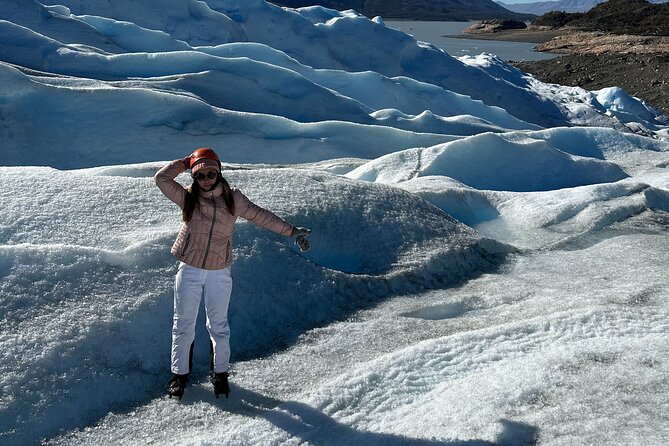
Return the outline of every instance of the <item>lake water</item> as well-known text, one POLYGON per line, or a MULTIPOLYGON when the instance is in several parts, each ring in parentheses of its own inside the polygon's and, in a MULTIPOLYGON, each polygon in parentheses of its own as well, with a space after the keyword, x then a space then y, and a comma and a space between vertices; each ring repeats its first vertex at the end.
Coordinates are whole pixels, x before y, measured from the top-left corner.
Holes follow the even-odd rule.
POLYGON ((554 58, 554 54, 538 52, 534 50, 536 43, 513 42, 501 41, 463 39, 444 37, 446 35, 459 35, 467 27, 476 22, 451 22, 429 21, 401 21, 385 20, 386 26, 403 31, 418 40, 428 42, 445 51, 452 56, 476 55, 485 52, 495 54, 504 60, 525 61, 544 60, 554 58))

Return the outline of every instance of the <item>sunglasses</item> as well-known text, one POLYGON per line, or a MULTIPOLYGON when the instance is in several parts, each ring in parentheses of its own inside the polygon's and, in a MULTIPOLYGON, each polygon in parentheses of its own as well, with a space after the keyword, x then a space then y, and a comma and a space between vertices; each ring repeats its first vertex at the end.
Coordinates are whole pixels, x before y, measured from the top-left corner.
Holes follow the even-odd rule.
POLYGON ((211 171, 205 174, 203 173, 197 173, 193 175, 192 176, 193 179, 200 181, 207 179, 213 179, 217 178, 218 174, 219 173, 215 171, 211 171))

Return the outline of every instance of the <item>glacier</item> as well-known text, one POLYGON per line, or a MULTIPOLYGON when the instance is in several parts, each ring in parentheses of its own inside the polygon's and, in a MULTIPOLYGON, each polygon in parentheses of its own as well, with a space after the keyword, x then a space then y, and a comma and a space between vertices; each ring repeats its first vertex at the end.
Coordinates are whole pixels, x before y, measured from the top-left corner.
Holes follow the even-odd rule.
POLYGON ((172 1, 5 0, 0 8, 0 288, 0 444, 373 445, 663 444, 668 442, 669 288, 666 282, 669 215, 669 118, 615 86, 596 91, 543 83, 490 54, 454 58, 430 44, 355 13, 316 7, 283 9, 262 0, 176 0, 172 1), (156 188, 151 178, 162 165, 206 145, 222 155, 224 176, 254 201, 296 224, 312 228, 311 251, 303 254, 291 243, 241 220, 236 226, 230 318, 234 367, 230 400, 215 400, 207 379, 208 347, 202 320, 197 329, 193 383, 180 403, 166 397, 175 261, 168 252, 179 226, 180 213, 156 188))

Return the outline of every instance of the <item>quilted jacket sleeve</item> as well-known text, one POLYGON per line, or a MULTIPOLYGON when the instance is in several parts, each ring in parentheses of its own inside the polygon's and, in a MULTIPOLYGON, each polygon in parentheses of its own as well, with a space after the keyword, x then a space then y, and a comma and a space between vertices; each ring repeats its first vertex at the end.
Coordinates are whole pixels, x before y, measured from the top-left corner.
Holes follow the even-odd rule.
POLYGON ((235 210, 237 215, 257 225, 287 237, 291 237, 294 226, 284 220, 271 212, 253 203, 237 189, 233 187, 233 191, 235 202, 235 210))
POLYGON ((171 162, 159 170, 154 177, 157 186, 166 197, 183 209, 185 202, 186 191, 184 187, 175 180, 177 176, 186 170, 182 160, 176 160, 171 162))

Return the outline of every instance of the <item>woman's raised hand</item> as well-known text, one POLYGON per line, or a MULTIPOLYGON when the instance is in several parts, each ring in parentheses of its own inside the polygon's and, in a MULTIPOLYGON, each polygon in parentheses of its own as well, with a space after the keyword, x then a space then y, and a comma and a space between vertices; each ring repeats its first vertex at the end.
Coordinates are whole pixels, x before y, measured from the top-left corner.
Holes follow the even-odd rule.
POLYGON ((311 229, 303 227, 296 227, 293 231, 292 236, 296 237, 295 243, 297 244, 301 252, 307 252, 310 248, 310 243, 306 237, 311 233, 311 229))

